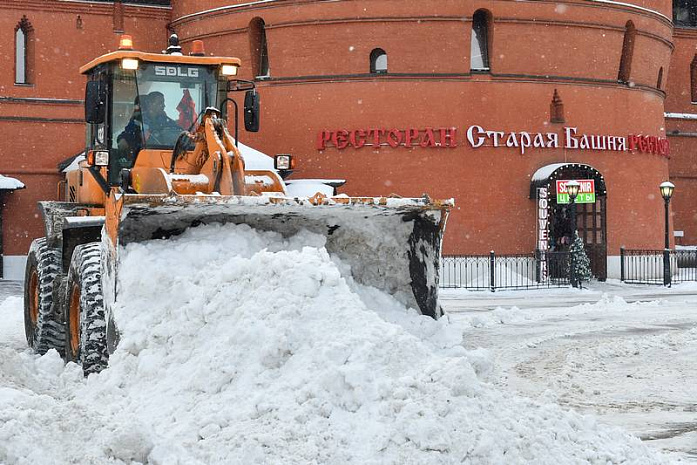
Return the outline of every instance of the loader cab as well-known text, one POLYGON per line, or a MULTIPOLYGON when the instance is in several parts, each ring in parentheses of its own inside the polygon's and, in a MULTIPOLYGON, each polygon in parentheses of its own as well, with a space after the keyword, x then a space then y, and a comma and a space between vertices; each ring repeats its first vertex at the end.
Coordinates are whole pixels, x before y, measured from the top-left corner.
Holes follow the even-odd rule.
POLYGON ((131 71, 115 66, 112 75, 112 100, 108 138, 110 151, 117 165, 117 173, 122 168, 131 168, 140 150, 145 149, 161 149, 172 150, 180 134, 184 131, 193 131, 199 116, 207 107, 216 106, 225 98, 226 82, 218 82, 216 70, 210 67, 185 64, 171 64, 143 63, 137 70, 131 71))
POLYGON ((117 183, 121 169, 132 168, 140 151, 146 149, 159 149, 172 150, 180 134, 184 131, 192 131, 200 114, 208 107, 216 106, 226 98, 227 80, 219 80, 216 67, 184 64, 167 64, 142 62, 135 71, 123 69, 119 63, 109 63, 95 70, 86 95, 86 116, 88 120, 88 150, 106 150, 109 154, 108 184, 117 183))
POLYGON ((236 75, 240 60, 233 58, 152 54, 127 49, 103 55, 80 69, 88 78, 85 97, 85 117, 87 124, 87 152, 101 154, 95 164, 107 166, 107 184, 111 186, 120 184, 121 170, 133 168, 139 153, 143 150, 172 150, 179 136, 185 131, 193 131, 200 116, 209 107, 217 107, 226 119, 226 101, 229 77, 236 75))

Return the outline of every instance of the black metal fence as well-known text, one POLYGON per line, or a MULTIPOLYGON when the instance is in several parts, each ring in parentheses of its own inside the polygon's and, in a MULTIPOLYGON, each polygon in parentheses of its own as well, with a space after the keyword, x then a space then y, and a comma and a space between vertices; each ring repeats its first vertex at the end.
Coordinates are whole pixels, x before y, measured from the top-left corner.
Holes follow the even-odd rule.
POLYGON ((441 264, 440 288, 463 288, 471 290, 489 290, 493 292, 497 289, 530 289, 569 286, 569 252, 537 252, 533 254, 497 255, 493 250, 489 255, 479 256, 443 256, 441 264))
POLYGON ((667 285, 690 281, 697 281, 697 250, 693 249, 661 250, 629 250, 620 248, 620 274, 621 281, 634 284, 648 284, 667 285))
MULTIPOLYGON (((569 252, 538 252, 529 254, 497 255, 493 251, 488 255, 467 255, 443 256, 441 263, 440 288, 464 288, 470 290, 522 289, 531 289, 569 286, 570 256, 569 252)), ((620 274, 621 281, 632 284, 647 284, 666 285, 690 281, 697 281, 697 249, 657 250, 631 250, 620 248, 620 274)))

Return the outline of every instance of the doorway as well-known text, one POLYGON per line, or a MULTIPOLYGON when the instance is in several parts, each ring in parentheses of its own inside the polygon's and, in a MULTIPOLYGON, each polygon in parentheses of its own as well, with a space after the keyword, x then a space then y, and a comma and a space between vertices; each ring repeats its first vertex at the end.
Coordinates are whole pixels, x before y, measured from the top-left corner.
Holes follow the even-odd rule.
POLYGON ((591 166, 582 164, 570 163, 558 163, 540 168, 532 177, 531 190, 531 199, 538 188, 546 187, 549 194, 548 214, 549 218, 548 227, 548 250, 553 251, 569 251, 573 238, 572 211, 567 199, 557 195, 557 181, 572 180, 582 181, 587 180, 593 180, 593 197, 585 196, 576 205, 576 230, 583 242, 586 253, 590 261, 591 272, 596 279, 603 281, 607 279, 607 195, 603 176, 591 166))
MULTIPOLYGON (((606 196, 596 196, 596 203, 583 203, 575 204, 576 210, 576 231, 583 242, 586 253, 589 258, 591 270, 594 277, 601 281, 605 281, 607 277, 607 240, 606 217, 606 196)), ((557 251, 568 251, 573 239, 573 229, 571 221, 571 204, 557 204, 555 199, 550 209, 550 249, 557 251)))

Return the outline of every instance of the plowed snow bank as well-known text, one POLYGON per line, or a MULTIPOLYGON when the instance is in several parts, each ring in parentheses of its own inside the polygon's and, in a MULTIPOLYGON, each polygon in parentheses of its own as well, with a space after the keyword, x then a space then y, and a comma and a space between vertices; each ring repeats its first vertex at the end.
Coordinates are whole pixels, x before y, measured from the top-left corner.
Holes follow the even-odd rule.
POLYGON ((406 309, 380 292, 355 286, 321 246, 323 238, 305 233, 283 241, 277 234, 254 232, 243 226, 212 226, 193 229, 173 240, 129 245, 122 253, 116 317, 123 338, 106 371, 83 382, 72 365, 63 370, 54 353, 35 359, 32 376, 65 386, 47 397, 18 390, 0 394, 0 463, 68 463, 74 451, 66 442, 85 436, 84 453, 96 463, 137 460, 154 464, 354 464, 625 463, 669 463, 637 439, 551 404, 542 405, 499 391, 480 379, 490 364, 480 353, 466 352, 459 344, 459 334, 444 320, 436 322, 406 309), (31 453, 36 457, 61 457, 57 462, 23 461, 31 453))

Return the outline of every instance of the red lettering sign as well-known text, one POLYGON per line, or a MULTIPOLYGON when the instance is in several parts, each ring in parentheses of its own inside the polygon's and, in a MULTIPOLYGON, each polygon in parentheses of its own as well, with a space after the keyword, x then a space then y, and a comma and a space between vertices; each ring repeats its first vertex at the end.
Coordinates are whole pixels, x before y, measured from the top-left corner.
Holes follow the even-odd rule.
POLYGON ((422 140, 420 144, 421 147, 435 147, 435 140, 433 130, 432 128, 426 128, 423 139, 422 140))
POLYGON ((318 133, 316 144, 317 150, 324 150, 331 147, 341 150, 350 146, 357 149, 368 145, 377 148, 385 145, 395 148, 402 146, 410 148, 418 146, 423 148, 430 147, 442 147, 453 148, 457 147, 457 128, 430 128, 420 129, 411 127, 406 129, 384 129, 376 128, 347 130, 343 129, 329 130, 323 130, 318 133))
MULTIPOLYGON (((357 149, 368 146, 378 148, 387 146, 393 148, 402 146, 408 148, 419 147, 456 148, 458 144, 458 131, 456 127, 422 128, 409 127, 405 129, 394 128, 386 129, 382 128, 321 130, 317 135, 316 144, 317 150, 324 150, 331 147, 341 150, 350 147, 357 149)), ((669 157, 670 149, 669 141, 663 137, 631 134, 626 137, 610 135, 590 135, 581 133, 574 127, 564 127, 564 149, 625 152, 637 152, 669 157)), ((509 132, 488 130, 473 124, 466 132, 465 139, 472 148, 486 147, 501 147, 516 148, 524 155, 528 149, 560 148, 560 136, 556 133, 509 132)))
POLYGON ((318 135, 317 142, 317 149, 320 150, 324 150, 326 146, 326 143, 330 140, 331 136, 331 132, 326 130, 322 130, 318 135))
POLYGON ((359 148, 365 145, 365 138, 366 134, 364 130, 355 130, 351 132, 349 140, 351 145, 357 148, 359 148))
POLYGON ((665 138, 655 136, 633 135, 629 135, 628 140, 629 144, 628 149, 630 151, 635 151, 669 157, 670 150, 669 149, 669 141, 665 138))
POLYGON ((412 147, 412 141, 417 140, 418 140, 419 131, 413 128, 410 128, 405 131, 406 136, 405 139, 405 146, 408 147, 412 147))
POLYGON ((402 140, 402 132, 397 129, 392 129, 388 132, 387 137, 387 141, 390 146, 394 148, 401 144, 402 140))

